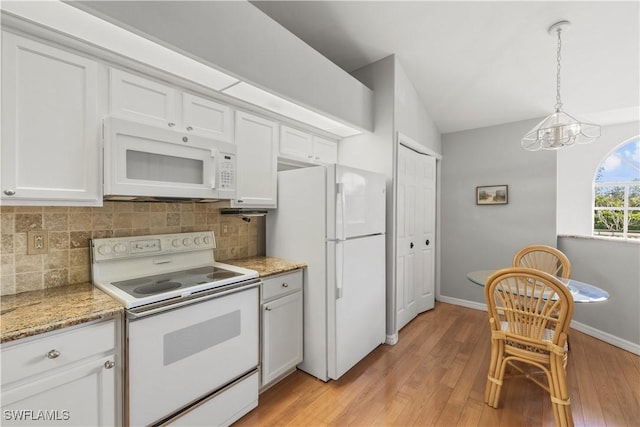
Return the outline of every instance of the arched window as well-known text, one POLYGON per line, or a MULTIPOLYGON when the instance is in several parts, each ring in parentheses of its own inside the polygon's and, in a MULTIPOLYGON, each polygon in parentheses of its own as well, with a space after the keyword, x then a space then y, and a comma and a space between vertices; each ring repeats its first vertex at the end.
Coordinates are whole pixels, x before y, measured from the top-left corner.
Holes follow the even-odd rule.
POLYGON ((635 137, 619 146, 600 163, 594 181, 594 205, 593 234, 627 238, 640 238, 640 137, 635 137))

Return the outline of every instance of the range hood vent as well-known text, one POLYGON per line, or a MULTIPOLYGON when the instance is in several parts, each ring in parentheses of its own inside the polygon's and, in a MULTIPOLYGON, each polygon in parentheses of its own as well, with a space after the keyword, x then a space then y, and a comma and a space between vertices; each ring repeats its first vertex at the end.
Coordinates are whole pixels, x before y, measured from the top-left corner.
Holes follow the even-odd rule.
POLYGON ((265 209, 236 208, 235 208, 225 208, 220 210, 221 215, 230 215, 244 217, 255 217, 266 216, 268 211, 265 209))

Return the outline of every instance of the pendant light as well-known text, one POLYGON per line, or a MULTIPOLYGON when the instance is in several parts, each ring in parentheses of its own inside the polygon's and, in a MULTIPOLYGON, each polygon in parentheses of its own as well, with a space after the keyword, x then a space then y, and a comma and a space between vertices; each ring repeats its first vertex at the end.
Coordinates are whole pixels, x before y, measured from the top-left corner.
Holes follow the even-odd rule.
POLYGON ((563 20, 554 24, 547 30, 550 35, 557 35, 557 76, 555 112, 547 117, 523 137, 521 144, 524 149, 531 151, 537 151, 541 149, 550 150, 555 150, 578 143, 578 144, 591 142, 600 136, 600 126, 593 124, 581 122, 563 111, 560 93, 561 47, 561 33, 568 30, 570 25, 569 21, 563 20))

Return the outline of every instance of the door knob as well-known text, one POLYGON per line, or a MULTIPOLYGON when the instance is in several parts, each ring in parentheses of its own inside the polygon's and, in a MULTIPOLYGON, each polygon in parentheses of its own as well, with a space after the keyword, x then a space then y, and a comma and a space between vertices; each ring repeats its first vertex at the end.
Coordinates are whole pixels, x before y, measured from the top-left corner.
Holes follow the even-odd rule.
POLYGON ((410 248, 413 248, 414 246, 413 242, 410 243, 410 248))
POLYGON ((431 242, 427 239, 425 243, 426 243, 427 247, 430 243, 431 242))

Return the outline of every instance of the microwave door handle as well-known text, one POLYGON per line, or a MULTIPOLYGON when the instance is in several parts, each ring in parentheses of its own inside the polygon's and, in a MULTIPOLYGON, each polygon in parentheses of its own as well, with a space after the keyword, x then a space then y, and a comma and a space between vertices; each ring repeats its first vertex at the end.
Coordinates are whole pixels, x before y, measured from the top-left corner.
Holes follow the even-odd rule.
POLYGON ((212 171, 210 184, 212 189, 216 189, 217 171, 218 150, 212 149, 211 152, 211 159, 212 157, 211 165, 212 171))

